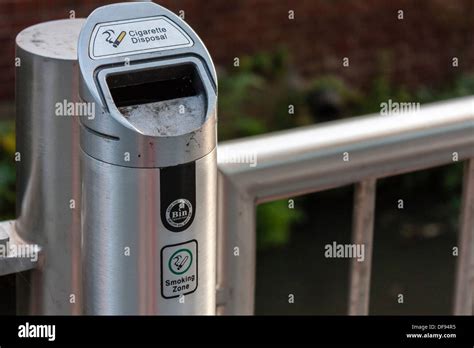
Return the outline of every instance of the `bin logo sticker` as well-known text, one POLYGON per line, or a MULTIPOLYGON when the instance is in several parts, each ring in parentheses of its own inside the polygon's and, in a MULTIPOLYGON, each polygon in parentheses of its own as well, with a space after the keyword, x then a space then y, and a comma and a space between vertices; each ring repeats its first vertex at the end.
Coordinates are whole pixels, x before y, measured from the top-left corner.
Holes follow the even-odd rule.
POLYGON ((189 294, 195 291, 198 285, 197 260, 198 245, 196 239, 183 243, 165 246, 161 251, 161 292, 163 297, 168 299, 178 297, 189 294))
POLYGON ((167 223, 172 227, 179 228, 187 225, 192 218, 193 210, 192 204, 189 200, 181 198, 174 201, 168 206, 165 214, 167 223))
POLYGON ((91 38, 89 49, 89 54, 92 59, 98 59, 160 51, 194 46, 193 40, 178 25, 166 17, 161 16, 143 19, 139 19, 102 23, 98 24, 94 29, 91 38))

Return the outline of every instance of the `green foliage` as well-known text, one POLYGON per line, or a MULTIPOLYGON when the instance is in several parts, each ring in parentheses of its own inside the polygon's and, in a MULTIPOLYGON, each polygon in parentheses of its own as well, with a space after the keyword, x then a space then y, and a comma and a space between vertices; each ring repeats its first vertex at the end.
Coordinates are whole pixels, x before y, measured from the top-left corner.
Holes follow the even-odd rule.
POLYGON ((287 54, 285 50, 278 50, 274 52, 262 52, 252 56, 246 56, 241 59, 240 66, 234 68, 229 72, 223 71, 219 73, 219 116, 219 140, 225 140, 249 136, 293 127, 309 123, 304 119, 304 95, 290 85, 290 79, 287 54), (295 108, 295 115, 289 115, 288 107, 291 103, 295 108))
POLYGON ((14 157, 15 141, 14 122, 0 122, 0 220, 9 219, 14 217, 15 213, 15 174, 14 157))
POLYGON ((329 90, 334 92, 341 96, 346 103, 354 99, 358 100, 357 97, 361 98, 360 97, 360 92, 354 89, 349 86, 341 79, 336 76, 332 75, 322 75, 311 82, 309 86, 309 91, 325 91, 329 90))
POLYGON ((454 98, 466 96, 474 94, 474 75, 462 75, 457 78, 450 84, 441 90, 434 90, 427 87, 420 88, 420 89, 416 94, 416 98, 422 103, 426 103, 449 99, 454 98))
MULTIPOLYGON (((354 108, 361 102, 362 98, 361 93, 345 84, 344 81, 337 77, 332 75, 323 75, 310 82, 309 87, 305 91, 306 101, 309 102, 310 98, 317 95, 324 96, 330 102, 335 104, 335 106, 339 108, 337 118, 347 117, 353 114, 354 108)), ((312 112, 312 119, 318 122, 322 122, 326 121, 314 109, 312 112)))
POLYGON ((281 47, 272 52, 259 52, 252 56, 244 56, 242 60, 240 68, 241 68, 243 72, 251 73, 259 75, 271 80, 280 78, 283 75, 288 71, 289 58, 287 50, 281 47))
POLYGON ((219 139, 228 139, 257 134, 262 133, 266 131, 264 121, 258 118, 250 117, 245 106, 252 100, 252 96, 261 92, 264 85, 264 80, 255 74, 248 72, 243 73, 227 75, 223 73, 219 80, 219 106, 218 114, 226 116, 219 119, 219 139))
MULTIPOLYGON (((289 82, 287 54, 285 50, 278 50, 274 52, 262 52, 252 56, 242 57, 239 67, 230 72, 219 72, 219 139, 224 140, 255 135, 293 127, 304 124, 304 114, 304 101, 303 94, 291 87, 289 82), (295 114, 290 116, 288 110, 288 105, 293 105, 295 109, 295 114)), ((291 224, 297 220, 302 214, 296 209, 290 209, 283 200, 262 205, 257 208, 257 240, 259 248, 282 245, 288 241, 291 224)))
POLYGON ((288 241, 290 237, 291 226, 293 223, 301 221, 303 214, 298 209, 290 209, 288 206, 288 202, 284 200, 282 200, 259 205, 257 208, 257 246, 260 249, 285 245, 288 241))

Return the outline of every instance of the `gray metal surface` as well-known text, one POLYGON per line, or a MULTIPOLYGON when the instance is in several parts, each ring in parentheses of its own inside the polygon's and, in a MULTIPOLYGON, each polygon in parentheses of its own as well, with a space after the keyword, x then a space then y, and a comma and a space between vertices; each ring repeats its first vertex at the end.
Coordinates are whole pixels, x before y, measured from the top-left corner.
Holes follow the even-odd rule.
POLYGON ((82 180, 82 219, 84 287, 84 313, 92 314, 216 314, 216 189, 217 181, 216 142, 216 106, 217 98, 215 70, 207 51, 197 36, 181 19, 166 9, 152 3, 106 5, 94 11, 88 18, 81 32, 78 45, 78 59, 80 70, 80 93, 83 100, 96 106, 96 118, 81 118, 82 180), (151 43, 137 47, 132 39, 140 36, 136 33, 161 33, 183 39, 186 47, 176 49, 170 40, 167 48, 151 43), (189 216, 195 219, 183 230, 174 231, 169 219, 163 220, 164 211, 169 215, 173 206, 183 205, 187 202, 189 216), (184 276, 171 262, 189 261, 194 268, 184 276), (165 194, 174 184, 176 193, 167 207, 160 206, 170 196, 165 194), (170 169, 182 179, 168 178, 166 182, 161 182, 163 177, 170 169), (114 46, 108 45, 104 37, 114 35, 114 46), (195 167, 178 166, 195 162, 195 167), (181 93, 189 85, 192 92, 181 93))
MULTIPOLYGON (((119 165, 131 167, 166 167, 195 160, 208 154, 216 145, 215 127, 216 121, 217 80, 214 66, 207 50, 197 35, 183 20, 170 11, 153 3, 121 3, 99 8, 91 13, 81 33, 78 44, 78 58, 81 71, 80 89, 82 98, 88 102, 96 104, 96 115, 94 119, 82 118, 81 121, 89 132, 82 132, 83 149, 94 158, 119 165), (119 112, 108 90, 106 80, 108 76, 119 73, 148 70, 152 71, 165 66, 177 66, 188 63, 195 67, 204 86, 205 111, 197 128, 191 132, 176 136, 150 136, 149 132, 141 131, 119 112), (186 34, 192 41, 192 46, 166 49, 159 51, 138 51, 127 54, 119 54, 95 60, 91 55, 91 41, 95 41, 94 30, 100 23, 142 19, 163 17, 186 34), (130 160, 123 161, 124 152, 131 152, 130 160), (140 153, 137 152, 136 144, 147 144, 140 147, 140 153), (99 133, 105 136, 98 137, 99 133)), ((126 36, 126 40, 131 39, 131 35, 126 36)))
POLYGON ((458 242, 459 253, 457 262, 454 305, 454 314, 459 315, 473 315, 474 279, 474 159, 465 162, 464 173, 462 200, 460 219, 459 243, 458 242))
POLYGON ((56 103, 78 101, 76 42, 83 20, 68 19, 39 24, 23 30, 16 38, 16 55, 20 60, 20 66, 16 67, 16 116, 17 150, 22 158, 17 164, 17 211, 16 232, 26 243, 40 244, 46 256, 38 269, 17 275, 18 314, 79 314, 81 298, 80 239, 80 213, 79 144, 78 124, 74 117, 56 115, 56 103), (71 200, 74 200, 75 206, 72 210, 71 200))
POLYGON ((218 172, 218 219, 217 282, 218 290, 222 298, 216 312, 221 315, 238 314, 249 315, 253 314, 255 291, 256 251, 256 240, 255 231, 256 225, 255 202, 254 198, 239 187, 233 184, 230 178, 218 172))
MULTIPOLYGON (((83 150, 91 156, 102 161, 128 167, 142 167, 151 168, 172 166, 196 160, 206 155, 216 147, 217 143, 216 132, 217 118, 215 106, 217 96, 211 81, 206 78, 205 69, 200 60, 194 57, 176 57, 166 61, 144 62, 140 64, 103 69, 97 75, 98 83, 101 87, 105 105, 102 102, 87 100, 96 104, 96 117, 92 120, 81 118, 82 123, 86 126, 81 129, 81 145, 83 150), (170 133, 151 136, 151 130, 144 128, 140 129, 120 113, 113 101, 105 79, 111 74, 162 68, 178 64, 187 64, 193 64, 203 79, 203 87, 206 91, 204 115, 193 121, 193 129, 183 133, 179 128, 188 129, 188 122, 174 123, 175 135, 170 133), (130 157, 125 160, 124 153, 129 153, 130 157), (107 136, 99 136, 98 131, 107 136)), ((185 105, 182 99, 179 105, 166 100, 168 107, 176 106, 173 111, 179 116, 179 107, 185 105)), ((161 128, 170 122, 161 120, 146 127, 152 128, 161 128)), ((192 105, 198 107, 203 103, 200 99, 192 105)), ((183 114, 191 114, 189 105, 183 114)), ((137 123, 136 116, 133 123, 137 123)))
POLYGON ((355 184, 353 215, 352 243, 356 245, 364 245, 364 258, 362 262, 355 258, 351 259, 349 294, 349 315, 369 315, 370 293, 371 270, 373 249, 373 235, 375 211, 376 183, 376 179, 368 179, 355 184))
MULTIPOLYGON (((114 4, 114 8, 113 13, 105 11, 106 6, 98 8, 89 15, 89 22, 84 26, 82 35, 79 39, 78 45, 83 48, 79 55, 83 72, 94 71, 105 62, 101 60, 93 60, 87 59, 89 46, 90 35, 92 34, 95 24, 111 21, 126 20, 133 18, 143 18, 155 16, 164 16, 170 19, 178 25, 192 40, 194 45, 190 47, 166 50, 157 52, 149 52, 132 55, 128 55, 130 65, 142 60, 158 60, 168 59, 172 56, 187 55, 200 57, 207 68, 207 72, 216 89, 217 83, 216 72, 210 56, 206 48, 201 40, 187 23, 170 11, 156 4, 143 2, 145 3, 126 3, 114 4), (81 55, 84 59, 81 62, 81 55)), ((85 99, 96 100, 101 100, 100 91, 94 86, 95 82, 93 76, 88 76, 81 87, 83 95, 92 94, 85 99)), ((124 56, 118 56, 106 59, 107 64, 122 66, 124 65, 124 56)), ((116 125, 101 122, 100 125, 96 123, 97 131, 110 131, 110 126, 116 127, 116 125)), ((103 122, 108 122, 104 118, 103 122)))
POLYGON ((199 204, 194 221, 186 231, 178 233, 167 230, 163 225, 160 218, 160 169, 136 169, 112 165, 93 159, 83 152, 83 189, 84 209, 83 214, 84 306, 85 314, 215 314, 216 217, 216 155, 215 151, 196 162, 196 200, 199 204), (166 245, 182 243, 194 239, 198 241, 198 287, 194 293, 184 296, 184 303, 179 302, 180 298, 164 299, 160 294, 161 273, 160 264, 160 250, 166 245))
POLYGON ((27 271, 35 268, 39 265, 39 261, 41 256, 41 250, 38 245, 28 244, 19 237, 15 229, 15 221, 2 221, 0 224, 0 276, 27 271))
POLYGON ((385 177, 446 164, 453 163, 453 153, 457 153, 460 161, 474 156, 474 97, 469 97, 422 106, 419 112, 390 116, 372 115, 291 130, 227 142, 219 145, 218 154, 219 172, 219 260, 218 283, 222 293, 227 294, 226 303, 218 310, 221 314, 252 314, 254 306, 255 268, 255 221, 254 204, 334 188, 372 178, 385 177), (256 167, 246 163, 232 163, 236 154, 255 154, 257 161, 256 167), (234 247, 239 247, 240 257, 233 256, 234 247), (345 161, 346 154, 350 160, 345 161))

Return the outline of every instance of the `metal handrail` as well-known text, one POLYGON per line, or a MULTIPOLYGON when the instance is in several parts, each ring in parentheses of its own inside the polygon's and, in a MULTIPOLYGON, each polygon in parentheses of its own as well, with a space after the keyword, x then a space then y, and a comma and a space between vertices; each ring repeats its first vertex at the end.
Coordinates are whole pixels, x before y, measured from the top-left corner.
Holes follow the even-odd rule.
MULTIPOLYGON (((218 154, 219 170, 218 282, 221 301, 218 312, 222 314, 253 314, 254 304, 256 248, 255 237, 255 205, 261 203, 334 188, 358 182, 362 191, 373 192, 365 195, 356 190, 359 195, 358 204, 370 207, 370 201, 374 199, 375 191, 366 188, 375 185, 375 179, 419 170, 474 158, 474 96, 421 106, 420 110, 392 116, 371 115, 226 142, 219 144, 218 154), (234 163, 233 159, 244 157, 253 154, 258 163, 234 163)), ((352 265, 349 314, 368 314, 368 288, 370 284, 370 257, 361 265, 352 265), (364 279, 356 281, 362 274, 364 279)), ((473 232, 473 210, 471 202, 473 195, 464 193, 463 220, 468 226, 461 225, 461 231, 466 235, 459 237, 474 244, 473 232)), ((372 213, 364 217, 365 227, 357 221, 358 215, 354 216, 353 239, 371 241, 372 213)), ((474 248, 461 247, 458 267, 472 271, 471 261, 474 248)), ((472 277, 465 277, 457 287, 468 288, 467 294, 456 289, 456 297, 472 298, 472 277)), ((472 189, 471 180, 465 180, 464 190, 472 189)), ((463 308, 469 306, 464 298, 463 303, 463 308)), ((365 209, 358 209, 359 214, 364 214, 365 209)), ((365 251, 371 255, 371 248, 365 251)))

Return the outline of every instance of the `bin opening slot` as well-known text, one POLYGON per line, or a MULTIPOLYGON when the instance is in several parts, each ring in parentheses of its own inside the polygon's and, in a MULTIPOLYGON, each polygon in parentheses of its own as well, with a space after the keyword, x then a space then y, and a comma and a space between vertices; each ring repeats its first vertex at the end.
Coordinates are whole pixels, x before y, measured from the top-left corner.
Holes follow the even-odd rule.
POLYGON ((190 63, 123 72, 107 75, 106 82, 115 105, 120 113, 133 127, 144 135, 153 136, 176 136, 192 132, 201 127, 205 120, 207 107, 206 102, 206 94, 203 82, 196 66, 190 63))
POLYGON ((123 107, 157 102, 175 99, 195 96, 201 94, 203 90, 202 83, 195 67, 191 64, 186 64, 154 69, 149 69, 110 75, 107 78, 107 84, 114 102, 118 108, 123 107))

